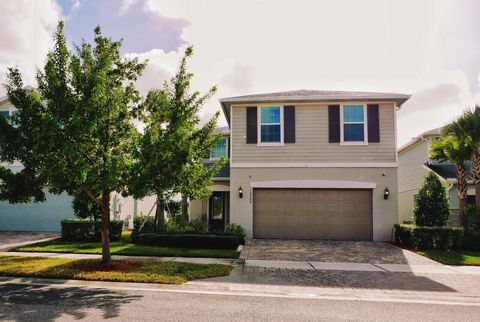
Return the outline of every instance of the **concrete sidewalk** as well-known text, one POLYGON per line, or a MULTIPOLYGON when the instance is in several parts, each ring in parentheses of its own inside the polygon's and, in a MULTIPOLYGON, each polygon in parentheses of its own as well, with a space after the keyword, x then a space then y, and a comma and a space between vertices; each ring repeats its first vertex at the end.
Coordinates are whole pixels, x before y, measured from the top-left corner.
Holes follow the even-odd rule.
MULTIPOLYGON (((238 266, 243 266, 246 268, 265 268, 287 270, 314 271, 320 271, 325 270, 329 271, 374 272, 407 273, 420 274, 445 274, 468 275, 480 275, 480 267, 472 266, 461 266, 412 264, 381 264, 338 262, 298 261, 260 260, 217 258, 163 257, 137 256, 112 255, 112 259, 120 260, 131 259, 170 261, 189 263, 208 264, 220 264, 238 266)), ((44 257, 51 258, 90 259, 101 259, 101 254, 83 254, 61 253, 33 252, 0 252, 0 256, 44 257)))
MULTIPOLYGON (((169 261, 188 263, 203 264, 220 264, 237 266, 239 265, 243 265, 243 260, 238 259, 220 258, 211 258, 177 257, 162 257, 140 256, 132 256, 116 255, 112 255, 112 259, 119 260, 124 260, 128 259, 133 260, 137 259, 140 260, 146 260, 169 261)), ((33 252, 0 252, 0 256, 10 256, 33 257, 59 258, 78 259, 100 259, 102 255, 98 254, 84 254, 62 253, 33 252)))

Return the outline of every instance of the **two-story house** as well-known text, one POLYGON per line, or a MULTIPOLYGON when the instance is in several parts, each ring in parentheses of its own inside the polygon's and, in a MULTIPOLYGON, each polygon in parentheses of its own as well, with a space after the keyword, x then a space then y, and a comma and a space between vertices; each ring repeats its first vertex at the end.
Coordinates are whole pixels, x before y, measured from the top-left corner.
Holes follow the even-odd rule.
MULTIPOLYGON (((404 145, 398 150, 399 160, 399 216, 400 222, 413 220, 414 199, 424 181, 426 174, 430 171, 434 171, 446 187, 451 211, 451 224, 458 224, 458 213, 459 203, 456 177, 457 173, 455 165, 450 162, 441 163, 430 159, 430 150, 433 141, 440 138, 442 128, 436 128, 420 134, 404 145)), ((467 193, 467 204, 475 204, 475 195, 474 186, 469 179, 467 193)))
POLYGON ((229 155, 229 168, 224 172, 224 176, 215 178, 210 199, 193 201, 191 205, 191 219, 207 214, 210 225, 219 228, 228 223, 237 223, 245 228, 249 237, 262 238, 328 239, 351 240, 390 240, 392 226, 399 221, 397 190, 398 183, 397 170, 398 164, 396 140, 396 112, 410 96, 401 94, 300 90, 225 98, 219 101, 231 131, 223 130, 225 138, 215 149, 212 156, 229 155))

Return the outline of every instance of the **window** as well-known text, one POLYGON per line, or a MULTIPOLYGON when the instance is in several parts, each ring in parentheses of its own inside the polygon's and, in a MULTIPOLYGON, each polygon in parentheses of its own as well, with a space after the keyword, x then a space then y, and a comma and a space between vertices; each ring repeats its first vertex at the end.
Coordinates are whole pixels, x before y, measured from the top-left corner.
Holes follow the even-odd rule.
POLYGON ((212 149, 210 156, 210 158, 215 159, 219 159, 223 157, 227 157, 228 153, 227 152, 227 138, 223 137, 215 143, 212 149))
POLYGON ((261 120, 260 125, 260 143, 282 143, 281 126, 282 121, 281 112, 281 106, 271 106, 269 107, 260 107, 260 116, 261 120))
POLYGON ((9 116, 10 114, 10 112, 8 111, 0 111, 0 113, 1 117, 5 117, 5 118, 9 116))
POLYGON ((344 105, 342 110, 343 114, 343 142, 366 142, 365 133, 365 109, 363 104, 352 104, 350 105, 344 105))

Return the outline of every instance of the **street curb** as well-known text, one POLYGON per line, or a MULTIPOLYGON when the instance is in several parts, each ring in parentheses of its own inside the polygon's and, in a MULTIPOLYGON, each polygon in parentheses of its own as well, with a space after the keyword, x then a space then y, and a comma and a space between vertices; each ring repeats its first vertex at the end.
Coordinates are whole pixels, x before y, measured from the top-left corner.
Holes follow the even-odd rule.
POLYGON ((214 282, 188 282, 180 286, 161 284, 131 283, 121 282, 107 282, 34 278, 0 277, 0 285, 14 284, 19 285, 31 285, 44 286, 52 288, 71 288, 104 289, 124 291, 164 292, 215 295, 260 297, 323 300, 361 301, 374 302, 407 303, 437 305, 480 306, 480 294, 472 294, 466 293, 462 294, 454 293, 410 292, 379 289, 366 290, 362 289, 349 289, 330 287, 309 287, 287 286, 278 287, 269 292, 257 285, 246 285, 242 288, 236 288, 236 283, 223 283, 219 284, 214 282))

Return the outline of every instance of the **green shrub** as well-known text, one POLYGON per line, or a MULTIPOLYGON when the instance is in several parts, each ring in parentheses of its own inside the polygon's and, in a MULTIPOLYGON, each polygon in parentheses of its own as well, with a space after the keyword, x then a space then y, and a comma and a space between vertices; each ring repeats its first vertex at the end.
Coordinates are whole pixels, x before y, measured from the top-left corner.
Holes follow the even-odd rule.
MULTIPOLYGON (((61 221, 62 233, 62 240, 67 241, 89 241, 96 242, 101 241, 101 222, 87 219, 66 219, 61 221)), ((118 241, 121 239, 123 226, 124 222, 120 220, 111 220, 109 228, 109 235, 110 241, 118 241)))
POLYGON ((412 225, 394 225, 395 231, 395 243, 408 247, 422 248, 449 249, 455 249, 461 247, 464 234, 464 229, 460 227, 420 227, 412 225))
POLYGON ((245 239, 247 234, 243 227, 239 225, 234 223, 231 223, 227 225, 225 229, 225 233, 228 234, 236 235, 241 237, 244 242, 245 239))
POLYGON ((224 249, 236 249, 241 243, 240 237, 235 235, 223 235, 201 234, 178 234, 172 233, 168 234, 154 233, 145 233, 137 235, 132 239, 134 243, 156 246, 188 248, 224 249))
POLYGON ((413 246, 417 248, 427 249, 434 248, 435 243, 435 231, 431 228, 433 227, 414 227, 412 231, 413 233, 413 246))
POLYGON ((401 245, 408 246, 412 245, 412 237, 411 239, 413 226, 409 225, 403 225, 395 224, 394 227, 395 234, 394 235, 395 239, 395 243, 401 245))
POLYGON ((182 216, 177 216, 173 217, 169 217, 166 223, 166 233, 185 233, 204 234, 208 233, 208 231, 201 219, 194 219, 187 223, 182 216))
POLYGON ((192 220, 186 225, 185 230, 186 233, 194 233, 199 234, 206 233, 209 231, 203 223, 201 219, 195 219, 193 220, 192 220))
POLYGON ((415 195, 414 202, 414 221, 417 226, 440 227, 446 226, 450 213, 446 191, 444 187, 434 172, 430 172, 426 177, 417 195, 415 195))
POLYGON ((155 217, 153 216, 141 215, 134 215, 133 222, 133 234, 143 233, 148 232, 154 232, 155 230, 155 217))

